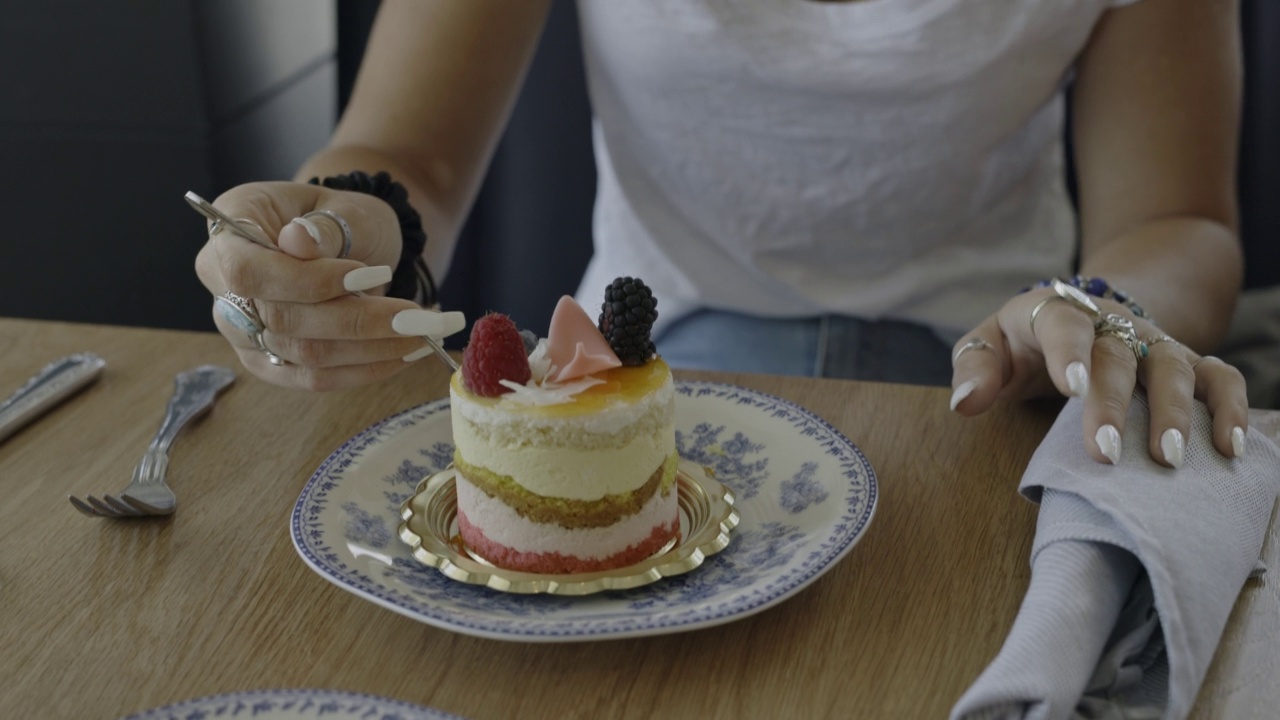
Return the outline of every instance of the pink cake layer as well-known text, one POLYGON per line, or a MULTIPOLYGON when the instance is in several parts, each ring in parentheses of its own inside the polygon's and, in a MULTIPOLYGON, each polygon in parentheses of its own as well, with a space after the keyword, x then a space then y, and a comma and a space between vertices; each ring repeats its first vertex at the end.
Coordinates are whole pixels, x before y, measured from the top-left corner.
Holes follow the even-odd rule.
POLYGON ((671 486, 665 495, 658 491, 636 512, 607 527, 567 528, 555 523, 534 522, 522 516, 500 499, 489 496, 460 474, 456 478, 459 529, 464 543, 472 550, 496 565, 510 569, 544 573, 586 572, 625 566, 651 555, 679 532, 678 492, 671 486))
POLYGON ((549 553, 523 552, 492 541, 470 523, 460 511, 458 517, 459 528, 466 546, 498 567, 524 572, 544 574, 567 574, 596 572, 625 567, 635 564, 653 555, 679 533, 678 519, 668 525, 655 527, 646 539, 614 555, 602 558, 585 558, 553 552, 549 553))

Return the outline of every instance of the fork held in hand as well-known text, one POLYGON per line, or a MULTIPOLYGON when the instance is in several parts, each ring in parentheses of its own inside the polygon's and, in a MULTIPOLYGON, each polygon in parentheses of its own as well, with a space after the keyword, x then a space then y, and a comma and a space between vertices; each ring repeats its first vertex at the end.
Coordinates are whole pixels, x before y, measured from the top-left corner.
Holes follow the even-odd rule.
POLYGON ((157 433, 145 454, 134 470, 130 484, 116 496, 106 495, 100 500, 91 495, 82 500, 74 496, 68 496, 71 504, 86 515, 106 517, 129 517, 173 514, 176 504, 176 497, 164 480, 168 465, 168 450, 174 440, 187 423, 210 409, 218 393, 233 382, 235 375, 229 368, 206 365, 179 374, 175 379, 175 391, 168 404, 165 416, 157 433))

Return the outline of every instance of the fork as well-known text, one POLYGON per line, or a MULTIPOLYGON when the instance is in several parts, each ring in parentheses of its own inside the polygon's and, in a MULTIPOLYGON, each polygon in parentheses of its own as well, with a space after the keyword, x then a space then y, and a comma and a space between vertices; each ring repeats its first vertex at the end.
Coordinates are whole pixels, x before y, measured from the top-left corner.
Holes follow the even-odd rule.
POLYGON ((235 375, 231 369, 219 366, 205 365, 176 375, 174 395, 170 398, 162 424, 143 457, 134 470, 130 484, 116 496, 104 494, 101 500, 89 494, 84 500, 69 494, 68 499, 75 508, 86 515, 97 517, 131 517, 173 514, 176 506, 176 497, 165 481, 169 458, 168 449, 184 426, 210 409, 218 393, 234 381, 235 375))

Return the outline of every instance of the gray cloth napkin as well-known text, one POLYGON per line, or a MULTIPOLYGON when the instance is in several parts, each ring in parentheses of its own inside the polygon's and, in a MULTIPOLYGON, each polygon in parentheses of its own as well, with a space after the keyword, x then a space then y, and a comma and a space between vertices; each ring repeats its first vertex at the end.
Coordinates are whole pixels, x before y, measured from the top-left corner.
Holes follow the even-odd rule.
POLYGON ((1081 440, 1082 404, 1070 400, 1028 465, 1019 490, 1041 506, 1031 558, 1032 576, 1023 604, 1000 653, 951 710, 952 720, 1183 718, 1190 712, 1237 596, 1250 575, 1263 572, 1259 557, 1280 482, 1280 450, 1262 434, 1250 431, 1243 459, 1225 459, 1211 446, 1211 421, 1205 407, 1197 402, 1183 467, 1175 471, 1155 463, 1147 453, 1148 409, 1144 398, 1136 395, 1129 411, 1120 464, 1115 467, 1096 463, 1086 454, 1081 440))

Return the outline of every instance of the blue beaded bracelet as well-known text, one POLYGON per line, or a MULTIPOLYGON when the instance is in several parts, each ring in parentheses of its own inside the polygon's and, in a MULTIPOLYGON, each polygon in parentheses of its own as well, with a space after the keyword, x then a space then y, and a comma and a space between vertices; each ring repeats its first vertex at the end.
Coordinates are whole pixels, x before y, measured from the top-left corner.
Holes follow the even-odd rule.
MULTIPOLYGON (((1077 274, 1069 278, 1060 279, 1065 283, 1077 288, 1092 296, 1116 301, 1126 307, 1134 316, 1151 321, 1150 315, 1126 293, 1109 285, 1104 278, 1088 277, 1077 274)), ((1053 279, 1049 279, 1040 281, 1030 288, 1026 288, 1023 292, 1035 288, 1051 287, 1053 279)))

